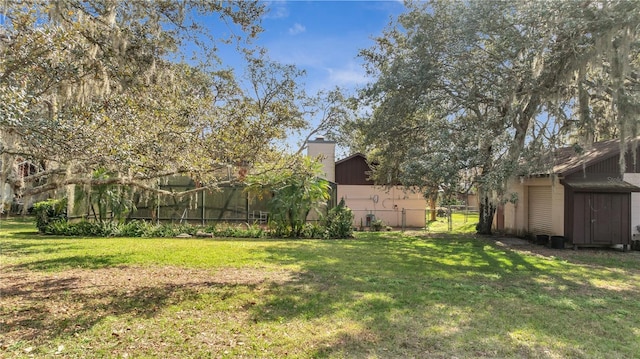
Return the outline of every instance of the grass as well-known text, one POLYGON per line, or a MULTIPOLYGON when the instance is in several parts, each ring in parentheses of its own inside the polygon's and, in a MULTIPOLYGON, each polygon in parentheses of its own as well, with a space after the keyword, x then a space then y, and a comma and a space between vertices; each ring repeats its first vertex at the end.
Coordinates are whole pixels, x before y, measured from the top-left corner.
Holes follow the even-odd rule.
POLYGON ((35 234, 31 224, 2 220, 0 234, 0 357, 136 357, 198 358, 202 357, 295 358, 640 358, 640 259, 638 252, 592 251, 550 251, 545 255, 498 246, 494 240, 465 234, 443 235, 391 232, 361 232, 351 240, 337 240, 109 239, 46 237, 35 234))
POLYGON ((467 233, 471 233, 475 231, 475 227, 478 222, 479 217, 478 213, 454 212, 451 217, 451 231, 449 231, 449 223, 447 217, 437 217, 435 221, 428 221, 426 231, 438 233, 446 232, 462 234, 467 233))

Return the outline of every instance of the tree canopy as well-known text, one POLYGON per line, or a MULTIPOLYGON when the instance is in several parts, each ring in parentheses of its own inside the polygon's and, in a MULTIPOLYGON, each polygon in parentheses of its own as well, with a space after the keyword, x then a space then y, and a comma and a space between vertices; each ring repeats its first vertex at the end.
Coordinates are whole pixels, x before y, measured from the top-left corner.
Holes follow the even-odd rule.
POLYGON ((251 40, 261 32, 260 20, 265 11, 264 4, 257 1, 141 1, 123 2, 110 0, 10 1, 3 2, 3 24, 0 30, 0 151, 2 163, 0 183, 9 183, 17 193, 26 196, 58 190, 68 185, 124 185, 162 192, 155 186, 157 178, 172 175, 189 175, 200 184, 199 190, 216 186, 229 179, 228 167, 241 167, 272 155, 275 139, 284 139, 288 132, 305 126, 299 103, 306 98, 300 84, 302 73, 294 67, 271 62, 263 50, 253 47, 251 40), (236 78, 236 73, 218 60, 216 51, 220 44, 230 44, 245 56, 248 66, 243 79, 236 78), (23 177, 15 168, 16 160, 28 161, 38 166, 40 170, 23 177), (91 176, 96 170, 109 175, 91 176))
POLYGON ((537 173, 551 165, 547 159, 553 148, 572 140, 578 140, 587 147, 593 141, 613 137, 627 139, 639 133, 640 3, 623 1, 537 1, 533 2, 477 1, 459 2, 447 1, 408 2, 406 13, 389 26, 373 47, 361 51, 368 71, 376 80, 361 92, 360 103, 372 110, 363 122, 365 142, 371 144, 371 160, 379 163, 373 176, 382 182, 392 177, 413 185, 417 184, 433 190, 458 182, 461 174, 471 174, 482 198, 479 233, 490 233, 495 206, 505 198, 506 181, 513 176, 537 173))

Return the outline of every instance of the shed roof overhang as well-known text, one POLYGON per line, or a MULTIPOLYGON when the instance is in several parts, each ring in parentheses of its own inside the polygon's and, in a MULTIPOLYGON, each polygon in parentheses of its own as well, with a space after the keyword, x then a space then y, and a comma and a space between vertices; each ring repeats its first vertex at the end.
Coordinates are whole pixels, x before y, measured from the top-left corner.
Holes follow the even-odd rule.
POLYGON ((610 178, 608 179, 586 180, 561 180, 561 183, 565 186, 570 187, 573 191, 580 192, 614 192, 621 193, 640 192, 640 187, 616 178, 610 178))

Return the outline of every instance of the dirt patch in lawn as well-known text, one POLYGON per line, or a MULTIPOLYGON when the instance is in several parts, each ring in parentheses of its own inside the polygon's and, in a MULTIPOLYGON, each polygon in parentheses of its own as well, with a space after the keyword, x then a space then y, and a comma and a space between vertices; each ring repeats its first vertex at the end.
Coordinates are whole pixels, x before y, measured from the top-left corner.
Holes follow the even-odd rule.
POLYGON ((104 318, 110 316, 152 317, 170 305, 192 299, 196 300, 202 295, 227 291, 239 287, 245 287, 260 291, 262 287, 282 284, 295 279, 296 273, 285 270, 273 270, 265 268, 222 268, 211 270, 188 269, 175 267, 121 267, 98 269, 76 269, 53 273, 39 272, 0 266, 0 353, 16 343, 27 341, 34 343, 46 341, 57 337, 71 335, 87 330, 104 318))
POLYGON ((76 269, 53 273, 34 272, 21 270, 17 271, 0 267, 0 291, 3 301, 18 295, 27 296, 38 296, 38 293, 54 293, 62 291, 81 292, 94 292, 133 289, 143 287, 173 286, 196 287, 200 286, 205 287, 215 285, 255 285, 265 282, 274 282, 279 283, 286 282, 292 279, 292 272, 283 270, 275 271, 270 271, 263 268, 224 268, 213 270, 188 269, 176 267, 128 267, 121 267, 98 269, 76 269))
POLYGON ((566 259, 573 259, 581 257, 585 257, 616 258, 620 257, 632 260, 636 259, 640 262, 640 251, 623 251, 622 248, 612 247, 581 247, 574 250, 568 243, 564 249, 551 248, 546 245, 540 245, 524 239, 509 237, 486 237, 485 240, 493 240, 499 246, 508 248, 514 250, 536 255, 540 255, 546 257, 554 257, 566 259))

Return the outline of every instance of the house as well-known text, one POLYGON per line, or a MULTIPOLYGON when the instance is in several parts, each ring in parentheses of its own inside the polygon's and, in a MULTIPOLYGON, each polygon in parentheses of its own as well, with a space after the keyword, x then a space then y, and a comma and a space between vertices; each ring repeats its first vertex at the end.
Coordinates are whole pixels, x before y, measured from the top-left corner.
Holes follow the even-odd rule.
POLYGON ((307 154, 314 159, 320 157, 326 179, 336 184, 337 190, 337 200, 344 199, 346 204, 352 211, 354 215, 354 227, 368 227, 373 220, 382 220, 385 225, 396 227, 407 227, 422 228, 426 226, 426 212, 427 202, 421 192, 408 189, 402 186, 379 186, 367 178, 371 169, 363 154, 358 153, 335 162, 335 142, 326 140, 322 136, 307 142, 308 149, 307 154))
POLYGON ((46 194, 24 198, 22 194, 25 184, 25 179, 29 177, 44 171, 44 164, 34 162, 17 157, 8 168, 4 168, 0 159, 0 169, 7 172, 7 179, 0 187, 0 213, 5 213, 9 212, 16 213, 20 213, 25 209, 31 208, 35 202, 46 199, 46 194))
POLYGON ((555 152, 555 164, 551 173, 511 180, 507 191, 516 200, 503 206, 497 213, 495 224, 499 230, 518 235, 528 234, 539 235, 564 236, 566 241, 574 246, 599 246, 622 245, 627 249, 634 237, 640 239, 640 145, 636 138, 625 149, 625 169, 621 172, 620 157, 620 141, 614 140, 594 143, 590 149, 582 150, 576 146, 562 148, 555 152))

